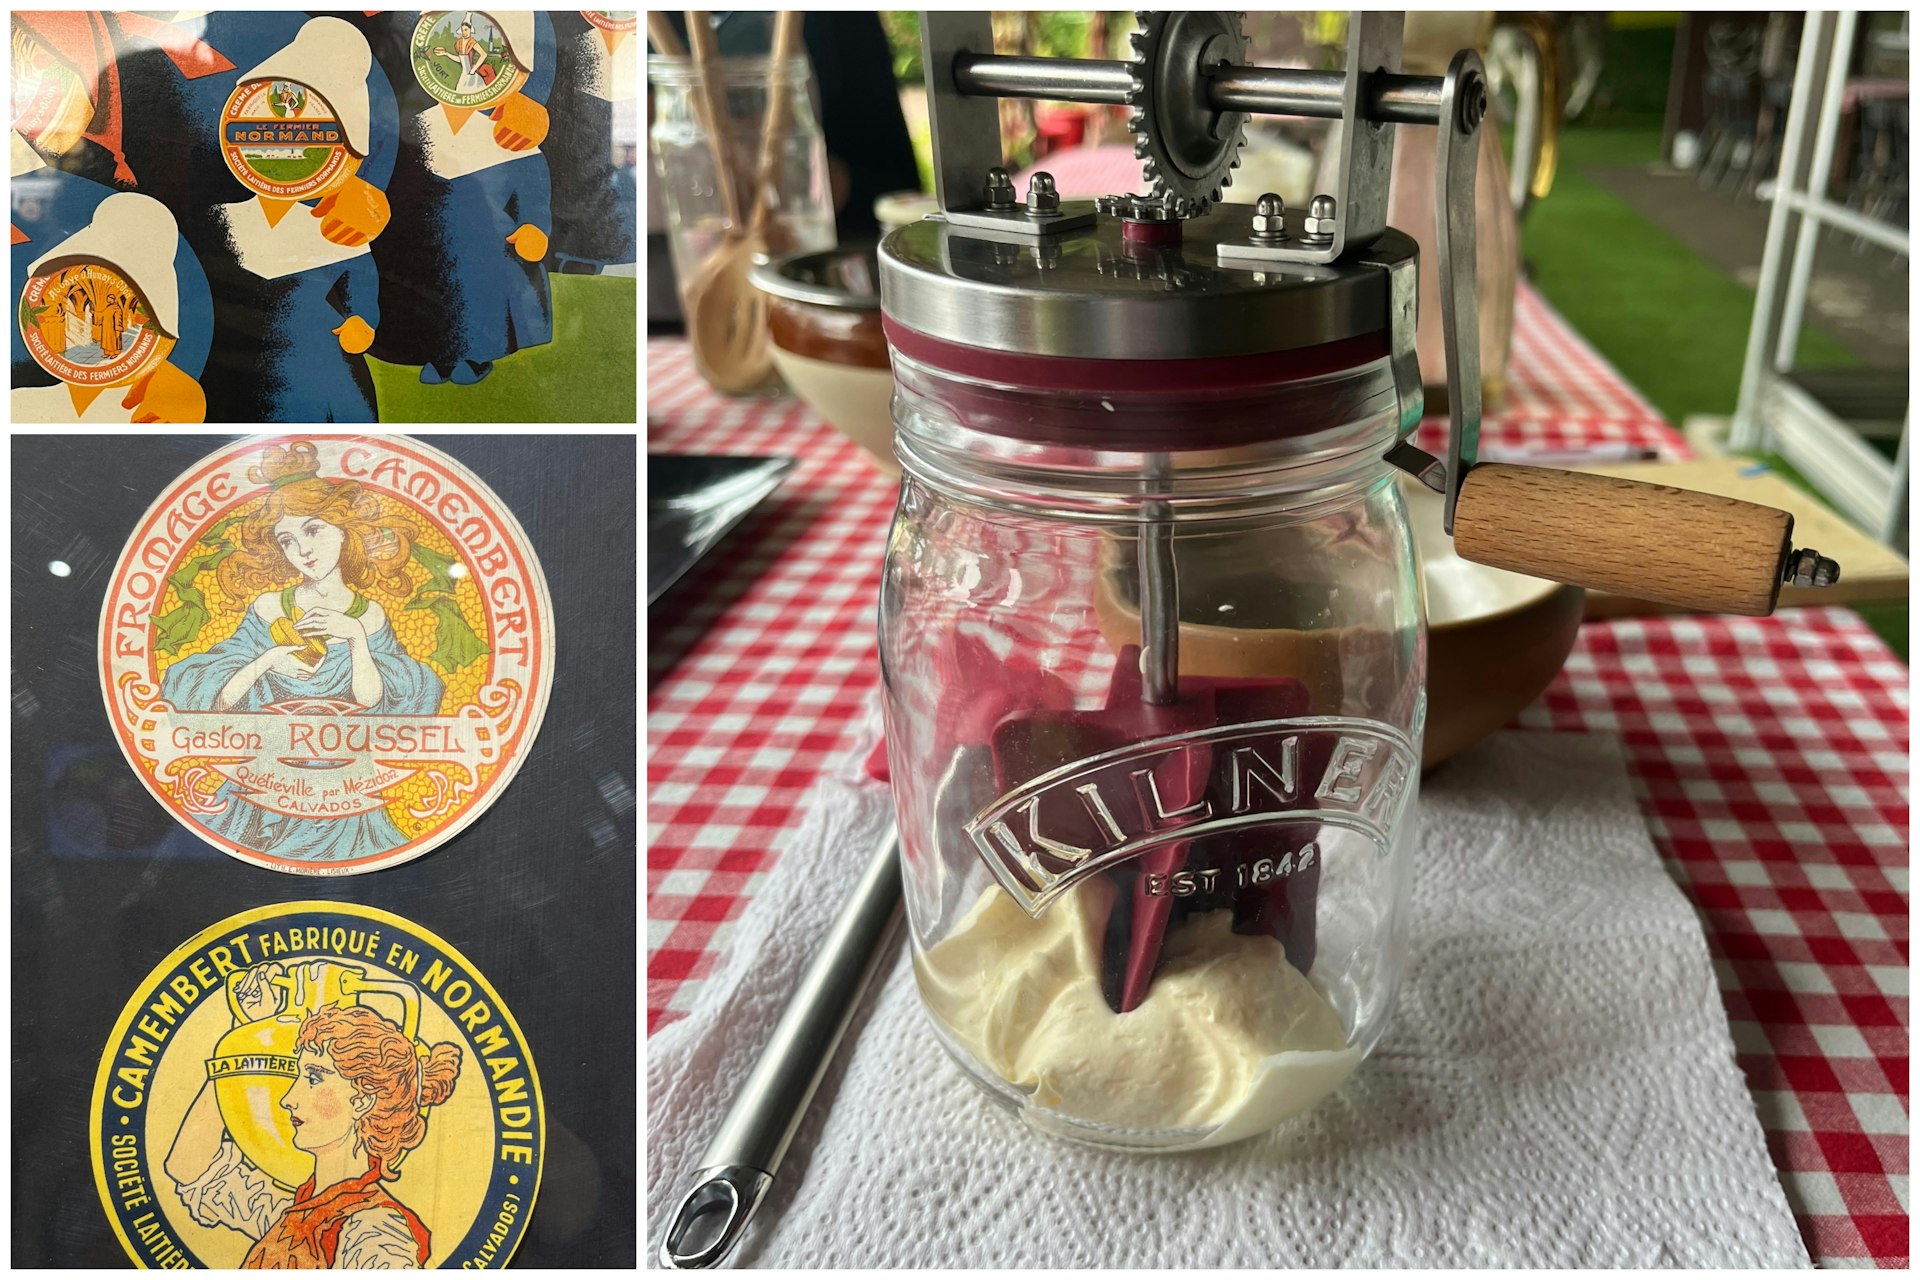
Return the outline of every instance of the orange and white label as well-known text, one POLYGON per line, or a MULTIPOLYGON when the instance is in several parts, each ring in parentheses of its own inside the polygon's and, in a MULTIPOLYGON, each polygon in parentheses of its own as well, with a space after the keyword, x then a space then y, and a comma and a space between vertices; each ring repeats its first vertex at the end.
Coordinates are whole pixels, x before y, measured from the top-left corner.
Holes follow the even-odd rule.
POLYGON ((18 321, 26 350, 43 369, 70 385, 86 388, 101 388, 125 382, 160 356, 161 337, 145 299, 120 271, 103 262, 66 260, 29 279, 20 298, 18 321))
POLYGON ((334 186, 351 159, 345 128, 325 99, 302 83, 281 79, 260 79, 242 83, 232 92, 221 116, 222 154, 234 177, 255 194, 278 200, 302 200, 334 186))
POLYGON ((552 680, 553 626, 545 578, 520 525, 482 481, 447 455, 406 437, 286 437, 250 439, 227 446, 168 487, 139 524, 112 577, 101 625, 101 674, 115 735, 142 782, 176 818, 216 847, 255 865, 312 875, 354 874, 417 858, 475 821, 513 776, 538 730, 552 680))

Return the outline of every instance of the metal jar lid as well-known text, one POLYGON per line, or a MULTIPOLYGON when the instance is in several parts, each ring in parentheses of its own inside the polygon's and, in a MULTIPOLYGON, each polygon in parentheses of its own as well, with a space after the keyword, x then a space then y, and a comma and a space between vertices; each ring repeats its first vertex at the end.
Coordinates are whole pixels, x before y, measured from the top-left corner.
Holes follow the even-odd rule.
MULTIPOLYGON (((1410 270, 1418 254, 1413 240, 1390 228, 1364 252, 1362 261, 1321 266, 1294 263, 1256 268, 1220 263, 1219 244, 1247 241, 1251 208, 1241 205, 1216 205, 1210 214, 1183 222, 1179 239, 1163 246, 1128 242, 1119 217, 1100 217, 1087 229, 1044 238, 1003 238, 931 217, 889 234, 880 245, 881 307, 889 323, 943 342, 1010 353, 1103 360, 1167 360, 1258 355, 1313 347, 1383 332, 1389 324, 1389 272, 1398 265, 1410 270)), ((1303 234, 1302 217, 1289 210, 1288 234, 1303 234)))

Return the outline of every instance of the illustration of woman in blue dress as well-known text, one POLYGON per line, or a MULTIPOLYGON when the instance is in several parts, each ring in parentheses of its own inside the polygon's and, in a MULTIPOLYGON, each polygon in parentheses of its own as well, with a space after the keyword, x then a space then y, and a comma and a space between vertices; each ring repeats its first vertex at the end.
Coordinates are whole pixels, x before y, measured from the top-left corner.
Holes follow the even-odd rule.
MULTIPOLYGON (((179 710, 261 712, 289 700, 332 700, 352 705, 349 714, 430 715, 439 713, 444 684, 431 668, 402 649, 380 605, 363 593, 378 586, 404 596, 412 587, 406 573, 414 537, 406 525, 382 516, 379 498, 353 481, 320 479, 316 447, 302 442, 268 448, 248 479, 271 486, 264 504, 233 527, 233 550, 215 568, 221 590, 231 599, 251 599, 238 631, 203 654, 180 659, 167 669, 162 680, 163 697, 179 710), (273 634, 282 618, 292 624, 293 643, 273 634), (325 642, 324 657, 314 657, 315 641, 325 642)), ((355 858, 397 847, 407 840, 383 808, 367 814, 336 818, 302 818, 270 812, 245 800, 242 787, 227 781, 217 794, 226 807, 201 819, 207 827, 249 848, 288 858, 321 861, 355 858)))

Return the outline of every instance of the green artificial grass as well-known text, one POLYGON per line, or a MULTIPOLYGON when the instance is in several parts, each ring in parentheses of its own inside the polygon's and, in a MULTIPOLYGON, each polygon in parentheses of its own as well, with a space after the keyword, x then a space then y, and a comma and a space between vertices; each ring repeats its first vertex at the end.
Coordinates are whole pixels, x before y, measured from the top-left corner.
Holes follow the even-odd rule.
POLYGON ((1908 601, 1877 601, 1873 602, 1857 602, 1849 605, 1904 663, 1909 663, 1910 607, 1908 601))
MULTIPOLYGON (((1533 207, 1523 228, 1523 251, 1532 269, 1531 281, 1557 310, 1676 426, 1693 414, 1731 415, 1735 407, 1755 296, 1582 172, 1588 167, 1646 165, 1659 161, 1660 124, 1650 121, 1631 128, 1572 128, 1563 134, 1559 169, 1551 195, 1533 207)), ((1905 600, 1851 605, 1905 662, 1909 657, 1910 610, 1905 600)), ((1797 364, 1849 368, 1862 363, 1854 353, 1809 324, 1802 327, 1797 364)), ((1764 457, 1783 477, 1810 493, 1816 492, 1782 458, 1764 457)))
POLYGON ((634 277, 550 275, 554 310, 554 341, 525 349, 496 362, 488 377, 471 386, 421 384, 417 367, 391 365, 369 358, 382 423, 443 422, 637 422, 635 323, 638 284, 634 277))
MULTIPOLYGON (((1676 426, 1693 414, 1732 414, 1755 300, 1753 292, 1730 278, 1582 172, 1588 167, 1652 164, 1660 158, 1658 128, 1572 129, 1563 134, 1558 173, 1551 194, 1532 208, 1523 227, 1523 250, 1536 288, 1676 426)), ((1799 361, 1831 367, 1859 365, 1857 356, 1810 325, 1802 326, 1799 361)))

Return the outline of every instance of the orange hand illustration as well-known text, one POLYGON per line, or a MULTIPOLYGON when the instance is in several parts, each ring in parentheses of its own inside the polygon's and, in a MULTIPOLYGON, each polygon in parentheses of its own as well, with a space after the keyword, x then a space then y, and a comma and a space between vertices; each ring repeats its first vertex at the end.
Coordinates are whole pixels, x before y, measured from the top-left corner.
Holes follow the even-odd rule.
POLYGON ((206 409, 205 395, 199 383, 173 364, 163 361, 148 374, 132 384, 120 407, 134 410, 132 421, 137 424, 166 423, 201 423, 205 421, 206 409))
POLYGON ((365 244, 382 232, 390 220, 390 205, 383 192, 360 178, 349 176, 339 190, 321 200, 312 210, 313 216, 322 218, 321 235, 331 242, 345 246, 365 244))
POLYGON ((375 337, 375 331, 365 320, 357 316, 349 316, 340 326, 330 331, 337 336, 343 350, 351 354, 361 354, 369 348, 375 337))
POLYGON ((516 92, 501 102, 493 111, 494 127, 494 138, 497 144, 510 151, 523 151, 537 146, 546 138, 549 128, 549 113, 545 107, 522 94, 516 92))
POLYGON ((514 247, 516 253, 526 262, 537 262, 543 260, 548 250, 549 238, 545 232, 530 224, 522 224, 515 232, 506 238, 506 242, 514 247))

